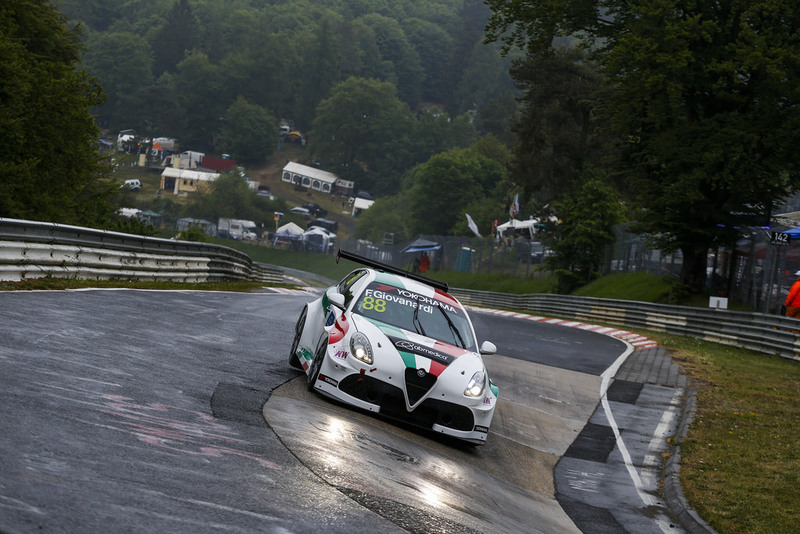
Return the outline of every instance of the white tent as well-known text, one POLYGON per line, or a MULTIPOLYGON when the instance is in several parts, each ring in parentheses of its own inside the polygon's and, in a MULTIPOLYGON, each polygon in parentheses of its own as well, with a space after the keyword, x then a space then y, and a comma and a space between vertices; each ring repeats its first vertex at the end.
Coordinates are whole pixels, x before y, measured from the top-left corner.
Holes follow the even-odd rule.
POLYGON ((497 228, 500 231, 504 231, 507 229, 523 230, 525 229, 534 228, 534 225, 540 221, 537 219, 522 220, 512 219, 505 223, 498 225, 497 228))
POLYGON ((282 171, 282 181, 291 183, 314 190, 326 193, 333 193, 333 188, 337 178, 335 174, 312 167, 310 167, 294 162, 288 162, 282 171))
POLYGON ((299 243, 303 236, 304 230, 299 226, 292 222, 290 222, 278 228, 272 239, 273 246, 276 246, 279 242, 284 245, 290 245, 293 243, 299 243))
POLYGON ((537 219, 520 220, 512 219, 505 223, 498 225, 497 228, 498 233, 504 235, 508 234, 511 235, 518 231, 522 231, 527 232, 532 239, 535 235, 536 231, 535 225, 540 221, 537 219))
POLYGON ((276 229, 276 234, 284 236, 300 236, 305 232, 300 226, 292 222, 290 222, 276 229))
MULTIPOLYGON (((527 231, 532 238, 537 232, 535 225, 540 223, 541 219, 531 218, 527 220, 522 220, 512 219, 505 223, 498 225, 497 228, 498 232, 505 234, 507 230, 512 231, 508 233, 519 231, 527 231)), ((557 222, 558 218, 550 216, 549 221, 551 223, 557 222)))
POLYGON ((375 201, 358 197, 354 199, 352 211, 351 216, 357 216, 363 211, 370 208, 375 201))
POLYGON ((315 226, 310 228, 301 236, 306 250, 326 253, 330 251, 336 238, 336 234, 324 228, 315 226))

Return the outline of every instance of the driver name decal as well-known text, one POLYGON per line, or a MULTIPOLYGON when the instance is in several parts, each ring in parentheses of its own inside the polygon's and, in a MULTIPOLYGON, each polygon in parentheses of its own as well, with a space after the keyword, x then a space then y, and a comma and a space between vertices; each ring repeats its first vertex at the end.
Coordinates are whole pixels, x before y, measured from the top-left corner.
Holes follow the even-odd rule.
POLYGON ((434 311, 434 307, 439 307, 450 313, 457 314, 459 310, 452 305, 442 301, 400 288, 393 288, 392 293, 379 289, 368 289, 364 292, 366 298, 375 299, 370 301, 371 303, 380 300, 386 303, 395 303, 400 305, 418 309, 431 315, 434 311))

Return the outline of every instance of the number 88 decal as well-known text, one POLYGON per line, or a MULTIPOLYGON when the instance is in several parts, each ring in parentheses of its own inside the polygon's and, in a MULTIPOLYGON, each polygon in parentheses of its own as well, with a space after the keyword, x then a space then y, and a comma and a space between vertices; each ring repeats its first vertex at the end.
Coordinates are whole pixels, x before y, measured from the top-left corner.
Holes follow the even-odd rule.
POLYGON ((366 296, 363 300, 362 305, 363 310, 373 310, 378 313, 385 312, 386 308, 386 303, 384 299, 376 299, 370 296, 366 296))

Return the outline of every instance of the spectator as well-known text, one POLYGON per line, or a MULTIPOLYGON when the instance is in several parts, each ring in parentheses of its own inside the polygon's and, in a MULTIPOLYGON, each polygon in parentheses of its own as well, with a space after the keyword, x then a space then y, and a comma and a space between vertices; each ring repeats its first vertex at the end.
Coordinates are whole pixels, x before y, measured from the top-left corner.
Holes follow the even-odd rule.
POLYGON ((785 302, 786 311, 785 314, 788 317, 800 317, 800 270, 795 272, 796 279, 791 287, 785 302))

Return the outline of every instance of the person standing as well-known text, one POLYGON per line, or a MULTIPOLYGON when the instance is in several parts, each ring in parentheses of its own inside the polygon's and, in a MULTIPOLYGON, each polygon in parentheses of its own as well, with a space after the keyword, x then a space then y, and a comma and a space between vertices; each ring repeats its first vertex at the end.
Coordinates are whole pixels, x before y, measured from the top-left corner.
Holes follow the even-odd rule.
POLYGON ((788 317, 800 317, 800 270, 795 272, 796 280, 792 285, 787 296, 785 303, 786 310, 785 315, 788 317))

